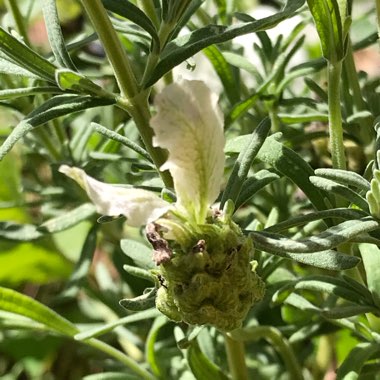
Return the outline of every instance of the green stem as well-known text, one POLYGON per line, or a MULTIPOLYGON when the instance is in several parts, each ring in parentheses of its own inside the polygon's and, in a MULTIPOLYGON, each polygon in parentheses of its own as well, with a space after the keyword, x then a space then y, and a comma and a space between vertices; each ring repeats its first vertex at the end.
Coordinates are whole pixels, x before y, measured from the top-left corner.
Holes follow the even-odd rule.
POLYGON ((380 0, 376 0, 376 10, 377 18, 378 30, 378 34, 380 40, 380 0))
POLYGON ((81 0, 84 7, 97 33, 112 67, 122 95, 130 100, 137 94, 138 90, 137 82, 127 55, 114 29, 106 11, 100 0, 81 0))
MULTIPOLYGON (((147 100, 149 91, 139 92, 138 85, 129 60, 107 14, 107 13, 100 0, 81 0, 100 39, 112 67, 122 95, 117 100, 117 105, 131 115, 134 120, 145 146, 157 168, 160 168, 166 159, 166 152, 161 149, 153 147, 152 143, 153 131, 149 124, 151 116, 147 100)), ((172 187, 172 180, 169 172, 159 172, 166 187, 172 187)))
POLYGON ((247 341, 256 341, 261 339, 265 339, 271 343, 281 356, 289 373, 290 378, 293 380, 303 380, 302 371, 298 363, 294 353, 287 339, 284 338, 279 330, 273 327, 267 326, 256 326, 253 327, 235 330, 229 334, 231 337, 242 342, 247 341))
POLYGON ((248 380, 248 372, 245 359, 245 353, 244 342, 233 339, 229 334, 224 334, 226 352, 227 354, 227 358, 231 376, 233 380, 248 380))
POLYGON ((341 61, 334 63, 328 62, 328 96, 329 118, 329 125, 330 145, 333 167, 333 168, 345 170, 346 168, 346 161, 343 140, 343 135, 342 120, 340 100, 340 85, 342 66, 342 62, 341 61))
POLYGON ((90 339, 82 342, 97 349, 116 359, 118 361, 123 364, 130 369, 142 379, 147 380, 153 380, 156 378, 152 374, 145 370, 136 362, 120 351, 109 345, 97 339, 90 339))
MULTIPOLYGON (((151 75, 160 57, 160 51, 158 52, 153 52, 149 54, 147 62, 141 82, 141 87, 144 88, 147 81, 151 75)), ((163 22, 160 27, 158 33, 160 44, 160 50, 162 51, 167 42, 167 40, 175 25, 176 24, 170 24, 163 22)))
MULTIPOLYGON (((153 131, 149 124, 151 116, 147 100, 147 95, 141 92, 134 100, 132 106, 125 102, 121 98, 117 100, 117 105, 128 112, 132 117, 138 129, 146 149, 152 158, 155 165, 158 169, 163 165, 167 158, 166 151, 152 147, 153 131)), ((168 171, 159 171, 161 177, 166 187, 171 188, 173 187, 172 177, 168 171)))
POLYGON ((51 137, 43 127, 42 128, 36 129, 34 132, 35 136, 37 137, 40 142, 53 158, 57 161, 61 159, 61 156, 55 145, 52 141, 51 137))
MULTIPOLYGON (((352 40, 348 39, 347 53, 343 63, 347 79, 347 86, 351 89, 354 108, 354 111, 360 111, 367 110, 367 106, 365 101, 363 97, 359 81, 353 56, 353 51, 351 41, 352 40)), ((361 140, 364 145, 370 145, 374 138, 374 134, 373 123, 374 119, 371 115, 361 120, 360 125, 359 135, 361 140)))
POLYGON ((346 70, 349 84, 351 88, 354 102, 354 104, 357 110, 362 110, 366 109, 366 104, 363 98, 357 73, 353 56, 352 44, 350 39, 348 39, 347 52, 345 58, 344 63, 346 70))
POLYGON ((17 32, 21 35, 25 43, 25 44, 30 45, 30 43, 27 32, 27 29, 24 22, 25 18, 22 15, 18 6, 18 1, 16 0, 5 0, 5 4, 8 11, 12 14, 15 24, 17 32))
POLYGON ((271 127, 273 132, 280 132, 281 128, 280 124, 280 120, 277 114, 277 107, 275 106, 274 105, 272 101, 269 104, 269 109, 268 111, 271 122, 271 127))

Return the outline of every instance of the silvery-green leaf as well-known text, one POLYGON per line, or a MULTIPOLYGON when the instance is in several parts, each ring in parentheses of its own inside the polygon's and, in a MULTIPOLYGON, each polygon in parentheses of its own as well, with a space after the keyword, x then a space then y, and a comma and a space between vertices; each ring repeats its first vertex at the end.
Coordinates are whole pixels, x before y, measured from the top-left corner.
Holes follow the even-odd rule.
POLYGON ((198 81, 188 81, 184 81, 167 86, 160 95, 156 96, 155 103, 158 111, 151 121, 151 125, 155 133, 153 144, 169 151, 169 158, 160 169, 171 171, 177 196, 177 208, 196 223, 203 223, 209 206, 215 201, 219 193, 224 167, 224 152, 223 117, 217 103, 217 96, 211 92, 204 82, 198 81))
POLYGON ((140 226, 157 219, 169 210, 170 204, 160 198, 152 192, 141 189, 125 188, 100 182, 89 176, 81 169, 62 165, 58 170, 74 180, 84 189, 91 200, 95 205, 99 213, 110 216, 124 215, 127 219, 127 224, 136 227, 140 226))

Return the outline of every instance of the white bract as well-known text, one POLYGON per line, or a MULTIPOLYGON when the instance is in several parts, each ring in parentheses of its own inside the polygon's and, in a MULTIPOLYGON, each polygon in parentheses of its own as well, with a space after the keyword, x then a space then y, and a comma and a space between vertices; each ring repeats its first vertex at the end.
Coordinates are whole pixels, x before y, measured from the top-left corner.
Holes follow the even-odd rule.
POLYGON ((60 167, 60 171, 76 181, 86 192, 96 206, 99 213, 110 216, 125 215, 130 226, 141 226, 158 219, 170 210, 186 219, 190 224, 195 225, 204 223, 210 206, 214 203, 219 193, 224 169, 224 149, 223 117, 217 103, 217 96, 201 81, 185 81, 167 86, 156 98, 155 102, 157 113, 150 122, 155 134, 153 141, 154 146, 160 147, 168 150, 169 154, 168 159, 160 170, 169 170, 173 178, 174 186, 177 197, 176 203, 172 205, 158 197, 155 193, 146 190, 121 187, 100 182, 89 176, 83 170, 64 165, 60 167))

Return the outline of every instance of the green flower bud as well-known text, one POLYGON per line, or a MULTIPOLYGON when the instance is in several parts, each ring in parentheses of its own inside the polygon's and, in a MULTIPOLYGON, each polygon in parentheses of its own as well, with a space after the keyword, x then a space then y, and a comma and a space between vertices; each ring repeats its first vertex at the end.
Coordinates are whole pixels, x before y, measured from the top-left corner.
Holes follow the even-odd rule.
POLYGON ((217 217, 212 224, 200 225, 198 231, 192 234, 192 243, 184 245, 171 240, 169 244, 172 254, 170 260, 163 261, 160 266, 160 286, 157 293, 156 306, 160 311, 174 321, 183 321, 189 324, 198 325, 210 324, 223 331, 230 331, 240 327, 251 307, 262 299, 265 291, 264 283, 254 270, 254 263, 250 262, 250 258, 253 248, 251 238, 244 236, 238 226, 230 220, 224 222, 221 217, 217 217))
POLYGON ((371 215, 375 217, 376 218, 380 219, 380 171, 376 169, 374 172, 374 177, 371 182, 371 190, 367 192, 366 197, 369 207, 371 215))

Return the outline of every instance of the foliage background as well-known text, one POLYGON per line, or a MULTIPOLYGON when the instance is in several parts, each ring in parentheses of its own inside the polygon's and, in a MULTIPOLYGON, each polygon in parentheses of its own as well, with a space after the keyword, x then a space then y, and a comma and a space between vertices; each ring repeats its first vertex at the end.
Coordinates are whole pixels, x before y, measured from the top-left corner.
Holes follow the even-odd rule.
MULTIPOLYGON (((103 333, 100 339, 135 361, 154 378, 175 379, 223 379, 229 371, 224 343, 227 338, 211 327, 201 329, 171 323, 158 316, 154 309, 127 311, 119 305, 119 299, 139 297, 150 284, 146 279, 134 277, 123 266, 151 268, 150 251, 142 231, 125 226, 122 220, 99 219, 83 191, 56 171, 64 163, 82 167, 90 174, 106 182, 126 184, 160 191, 164 186, 153 164, 131 149, 132 143, 141 144, 134 120, 103 93, 90 93, 95 102, 91 108, 74 114, 69 106, 59 117, 50 119, 39 128, 31 128, 0 163, 0 285, 31 297, 48 306, 77 326, 80 331, 89 331, 129 316, 138 316, 103 333), (120 142, 106 134, 109 129, 128 139, 120 142)), ((345 208, 353 212, 346 219, 359 219, 374 213, 365 196, 376 158, 379 105, 379 64, 377 28, 374 4, 368 1, 353 1, 351 33, 352 46, 346 52, 341 80, 341 105, 348 170, 367 180, 360 188, 354 180, 361 181, 352 173, 343 185, 349 192, 326 186, 326 179, 337 180, 337 174, 312 170, 332 167, 328 141, 329 103, 326 65, 309 9, 297 7, 283 18, 298 15, 284 35, 271 29, 248 35, 207 47, 194 57, 172 56, 161 67, 168 70, 159 82, 151 72, 154 84, 148 103, 163 86, 179 77, 202 78, 220 94, 220 103, 226 118, 226 185, 245 142, 239 136, 252 134, 266 115, 271 119, 271 133, 282 132, 279 138, 259 136, 265 143, 250 166, 248 178, 236 203, 243 206, 235 213, 235 219, 245 231, 259 231, 298 216, 326 209, 345 208), (171 73, 171 61, 179 64, 171 73), (317 178, 312 184, 309 179, 314 173, 317 178), (331 196, 334 191, 344 197, 331 196)), ((362 257, 363 261, 353 269, 334 271, 320 267, 321 255, 308 255, 306 265, 293 255, 291 260, 276 256, 276 249, 257 243, 258 273, 268 282, 265 300, 251 310, 246 322, 245 361, 252 379, 293 379, 296 372, 307 379, 333 378, 337 367, 343 368, 337 377, 349 379, 351 372, 364 379, 379 378, 379 277, 378 233, 374 230, 352 236, 337 247, 346 258, 362 257)), ((0 379, 134 379, 140 376, 105 349, 75 341, 56 332, 48 333, 42 321, 33 322, 3 310, 0 314, 0 379)), ((0 134, 3 142, 18 123, 51 99, 68 91, 78 97, 86 94, 88 84, 68 78, 68 86, 42 80, 23 72, 31 62, 26 59, 21 63, 4 55, 7 42, 2 35, 0 51, 0 134), (15 95, 10 90, 31 87, 41 89, 15 95)), ((113 72, 79 1, 57 1, 60 22, 74 65, 83 76, 109 92, 118 92, 113 72)), ((44 28, 42 2, 24 1, 2 1, 2 28, 19 38, 56 65, 44 28), (28 31, 24 37, 10 9, 15 2, 22 15, 22 24, 28 31)), ((191 2, 194 11, 180 35, 213 24, 225 25, 253 21, 247 13, 258 8, 260 3, 219 1, 191 2)), ((143 79, 151 44, 150 35, 140 26, 120 16, 114 16, 113 21, 136 76, 143 79)), ((294 240, 322 234, 324 214, 317 214, 316 220, 290 224, 285 236, 294 240)), ((282 4, 270 1, 271 11, 279 12, 282 4)), ((343 220, 334 219, 332 224, 337 225, 343 220)))

